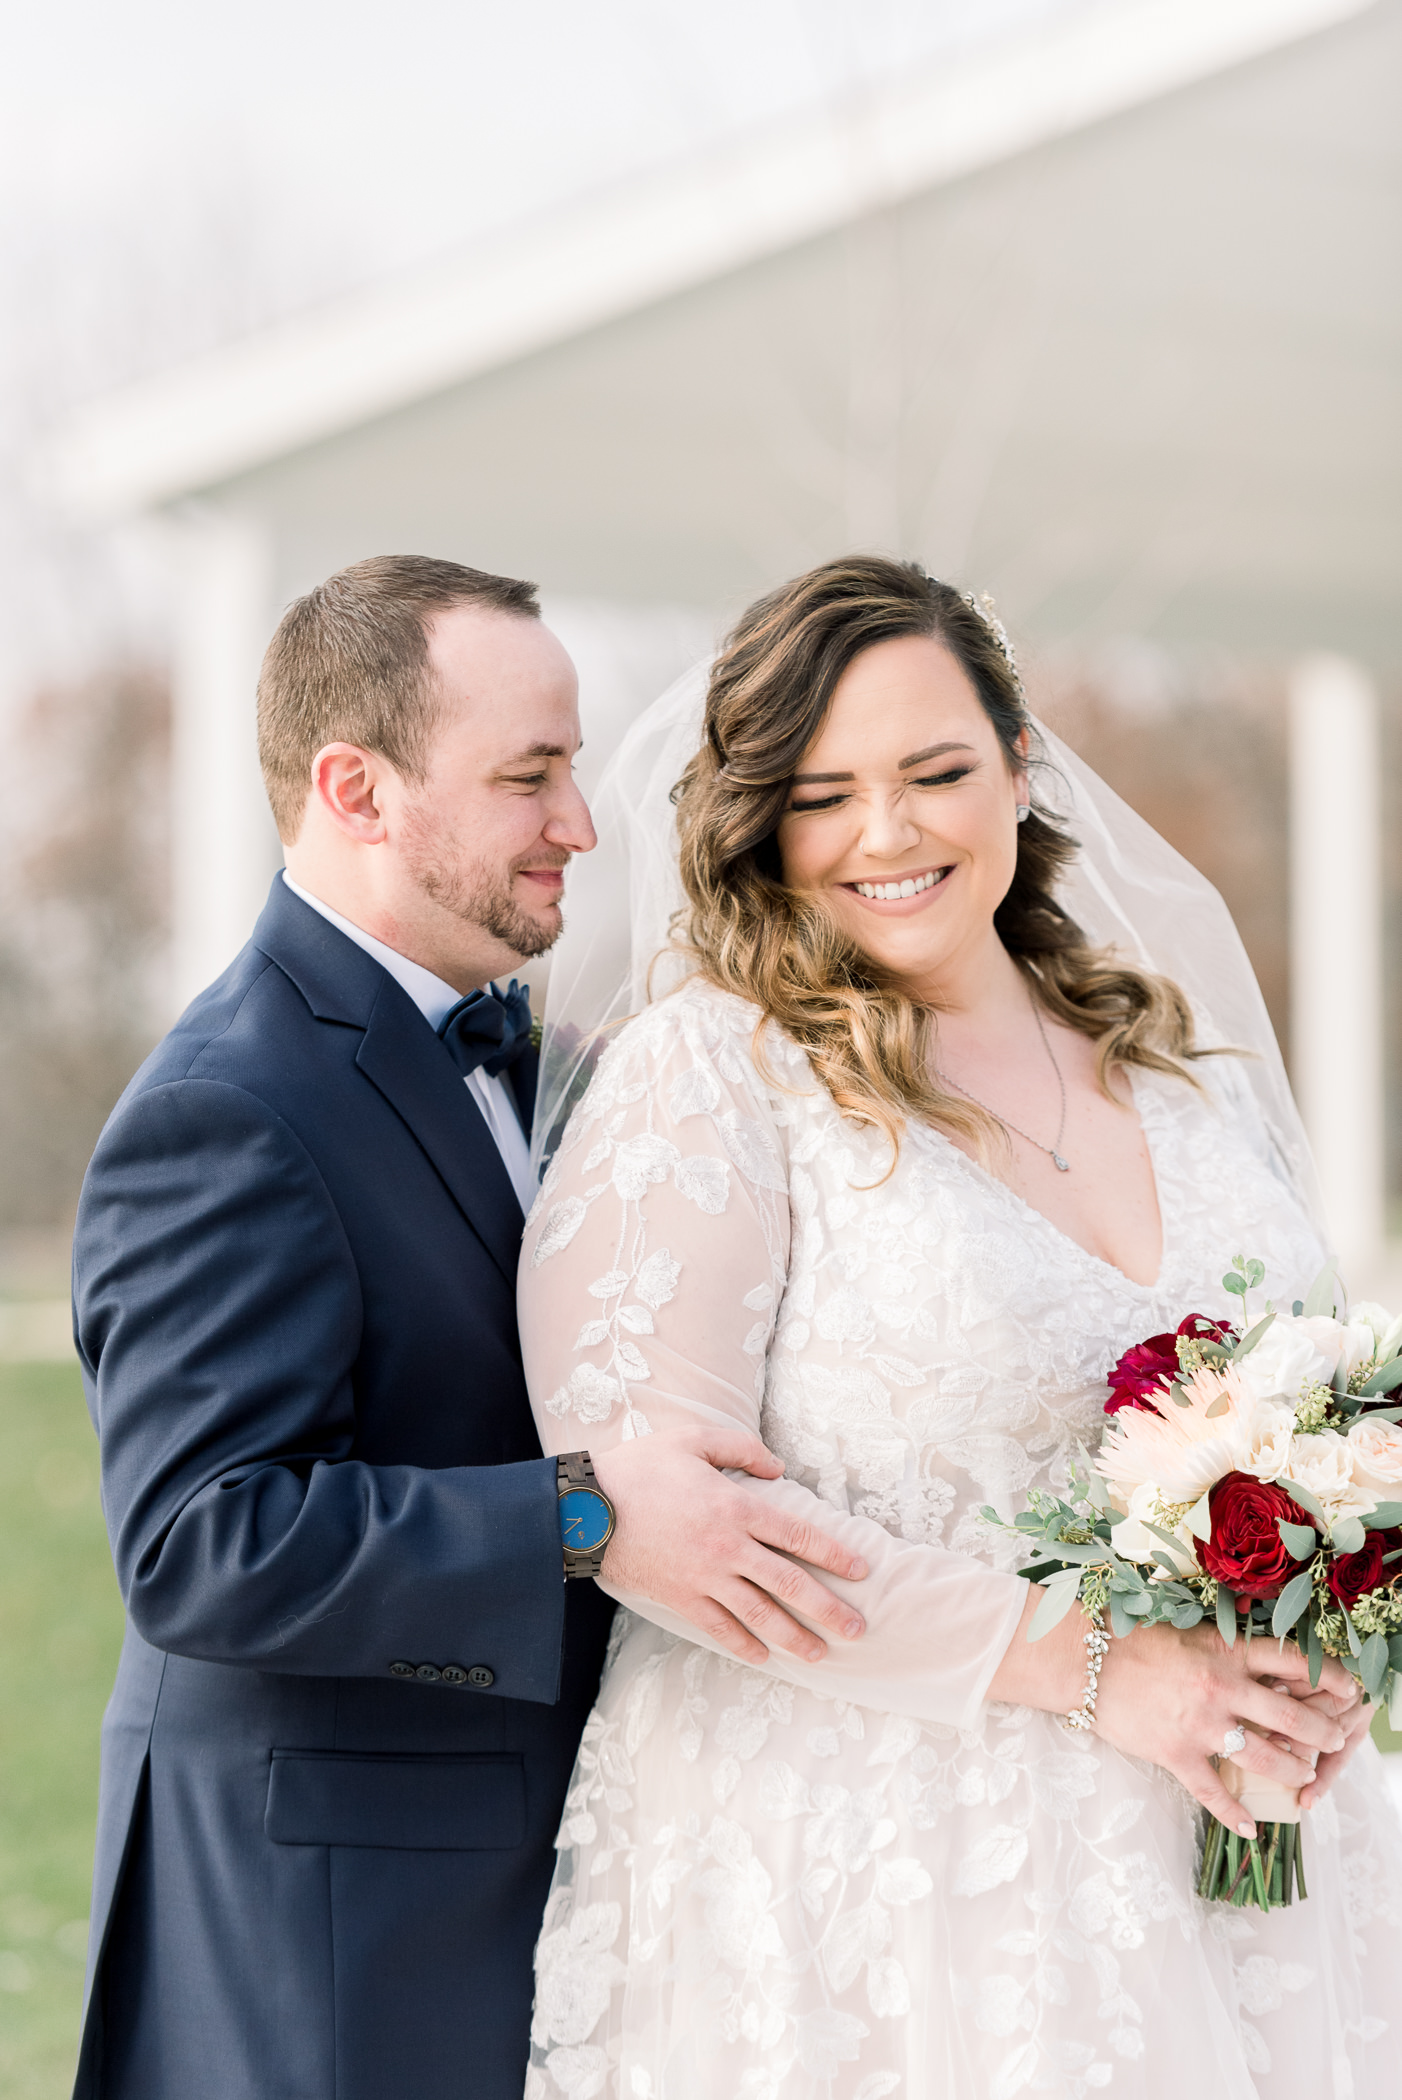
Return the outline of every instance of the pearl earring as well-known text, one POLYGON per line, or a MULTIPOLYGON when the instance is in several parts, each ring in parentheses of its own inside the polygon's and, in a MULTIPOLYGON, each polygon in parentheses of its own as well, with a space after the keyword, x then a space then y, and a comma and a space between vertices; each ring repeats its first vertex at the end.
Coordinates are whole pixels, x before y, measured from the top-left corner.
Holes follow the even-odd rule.
POLYGON ((1018 824, 1024 823, 1030 815, 1030 804, 1017 804, 1015 808, 1016 820, 1018 824))

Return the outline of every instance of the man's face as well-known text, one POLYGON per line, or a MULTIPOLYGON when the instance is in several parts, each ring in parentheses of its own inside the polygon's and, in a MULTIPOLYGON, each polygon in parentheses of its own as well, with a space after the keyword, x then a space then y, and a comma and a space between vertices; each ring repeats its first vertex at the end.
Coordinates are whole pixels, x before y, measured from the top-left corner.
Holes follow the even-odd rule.
POLYGON ((416 923, 416 950, 449 982, 483 981, 549 949, 560 936, 563 871, 573 853, 592 849, 595 838, 586 803, 573 781, 572 764, 580 743, 575 669, 559 641, 538 621, 464 605, 440 614, 429 630, 430 668, 443 697, 441 721, 430 748, 426 779, 401 784, 394 835, 401 872, 399 908, 416 923))

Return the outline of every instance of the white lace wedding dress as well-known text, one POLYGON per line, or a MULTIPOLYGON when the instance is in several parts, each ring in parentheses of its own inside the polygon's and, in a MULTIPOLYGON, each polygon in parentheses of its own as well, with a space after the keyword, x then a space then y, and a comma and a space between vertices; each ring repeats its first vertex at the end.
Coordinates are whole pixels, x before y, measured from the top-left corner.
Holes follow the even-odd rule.
POLYGON ((1238 1251, 1265 1261, 1268 1292, 1287 1303, 1305 1288, 1321 1258, 1311 1230, 1271 1168, 1249 1091, 1230 1059, 1203 1068, 1207 1098, 1180 1081, 1137 1075, 1133 1091, 1153 1157, 1165 1234, 1161 1277, 1145 1288, 1088 1254, 932 1130, 911 1127, 891 1177, 884 1142, 843 1120, 794 1045, 769 1029, 764 1077, 752 1056, 753 1009, 695 983, 636 1018, 607 1053, 555 1161, 526 1235, 521 1314, 527 1372, 547 1449, 592 1448, 689 1419, 757 1427, 788 1473, 754 1491, 827 1524, 869 1560, 870 1578, 849 1588, 870 1629, 820 1665, 739 1666, 648 1605, 623 1610, 567 1802, 557 1876, 540 1944, 530 2100, 985 2100, 1107 2092, 1127 2100, 1338 2100, 1402 2095, 1402 1842, 1371 1744, 1306 1827, 1307 1902, 1274 1917, 1201 1905, 1192 1894, 1197 1809, 1174 1781, 1040 1714, 984 1699, 1026 1593, 1008 1540, 979 1522, 981 1504, 1014 1515, 1035 1483, 1061 1487, 1078 1440, 1097 1441, 1108 1366, 1127 1345, 1194 1312, 1231 1309, 1218 1279, 1238 1251))

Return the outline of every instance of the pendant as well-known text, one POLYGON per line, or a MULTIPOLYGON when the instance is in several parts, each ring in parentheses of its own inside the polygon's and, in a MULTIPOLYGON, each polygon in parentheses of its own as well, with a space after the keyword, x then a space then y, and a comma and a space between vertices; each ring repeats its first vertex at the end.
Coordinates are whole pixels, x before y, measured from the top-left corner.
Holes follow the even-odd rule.
POLYGON ((1057 1152, 1053 1150, 1051 1155, 1055 1165, 1058 1170, 1065 1173, 1070 1171, 1069 1163, 1057 1152))

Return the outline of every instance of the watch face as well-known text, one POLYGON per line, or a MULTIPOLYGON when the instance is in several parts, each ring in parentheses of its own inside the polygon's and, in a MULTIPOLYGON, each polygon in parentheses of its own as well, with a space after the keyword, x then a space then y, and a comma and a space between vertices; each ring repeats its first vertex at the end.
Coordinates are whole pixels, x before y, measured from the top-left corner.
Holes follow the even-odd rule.
POLYGON ((565 1550, 580 1553, 591 1552, 604 1543, 611 1533, 613 1521, 612 1511, 602 1495, 589 1488, 572 1488, 559 1497, 559 1505, 562 1541, 565 1550))

